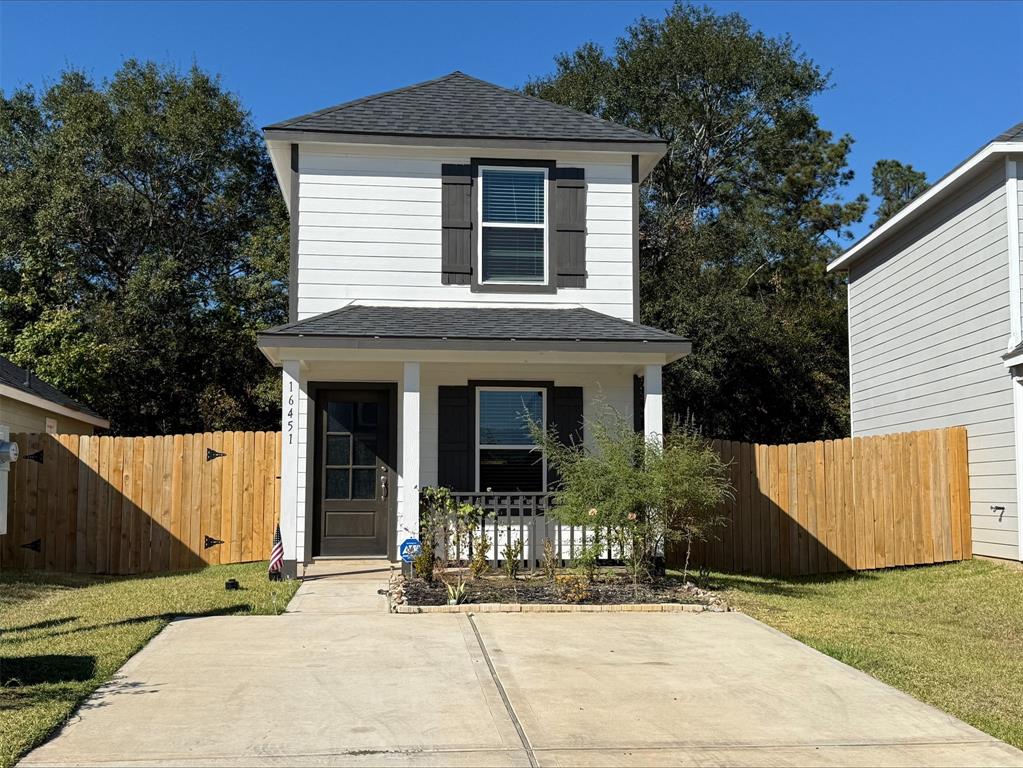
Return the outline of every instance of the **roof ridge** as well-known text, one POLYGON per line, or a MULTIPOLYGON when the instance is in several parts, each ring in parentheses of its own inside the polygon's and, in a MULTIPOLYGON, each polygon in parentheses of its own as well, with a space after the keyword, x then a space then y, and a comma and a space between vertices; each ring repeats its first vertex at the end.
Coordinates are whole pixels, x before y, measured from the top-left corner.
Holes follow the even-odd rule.
POLYGON ((528 94, 518 90, 509 88, 456 71, 452 75, 457 74, 469 80, 480 83, 528 100, 569 112, 576 117, 581 115, 598 122, 618 128, 623 128, 633 132, 645 139, 654 138, 660 138, 623 124, 611 121, 581 110, 528 94))
POLYGON ((326 115, 335 111, 360 104, 367 103, 381 98, 411 91, 419 88, 448 80, 457 75, 467 76, 457 70, 442 76, 378 93, 354 99, 280 121, 264 127, 263 130, 286 128, 288 124, 304 119, 326 115))
MULTIPOLYGON (((472 76, 458 69, 443 76, 340 103, 312 112, 283 120, 264 126, 263 130, 287 130, 295 127, 306 121, 322 118, 332 118, 338 121, 345 121, 344 112, 349 109, 386 98, 406 94, 446 82, 457 81, 482 87, 507 97, 525 101, 551 111, 619 133, 618 137, 604 139, 608 141, 621 141, 666 142, 663 138, 583 111, 472 76)), ((349 132, 370 135, 388 135, 394 131, 354 128, 349 132)), ((308 130, 334 132, 329 128, 300 128, 296 130, 308 130)), ((470 132, 463 135, 468 138, 474 135, 470 132)), ((424 132, 419 135, 434 135, 424 132)), ((348 132, 337 128, 337 132, 348 132)))

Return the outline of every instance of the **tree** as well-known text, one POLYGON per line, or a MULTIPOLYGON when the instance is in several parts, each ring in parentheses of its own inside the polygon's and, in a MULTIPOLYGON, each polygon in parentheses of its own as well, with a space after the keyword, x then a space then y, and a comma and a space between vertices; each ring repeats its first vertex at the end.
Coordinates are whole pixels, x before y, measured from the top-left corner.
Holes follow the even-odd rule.
POLYGON ((256 329, 286 321, 287 215, 260 137, 236 98, 223 90, 218 80, 194 67, 186 75, 149 63, 127 61, 111 80, 97 87, 82 71, 68 71, 41 95, 26 87, 0 99, 0 351, 109 417, 116 433, 162 433, 229 428, 266 428, 274 424, 280 379, 254 346, 256 329))
POLYGON ((876 161, 872 171, 872 192, 874 196, 879 197, 881 201, 875 213, 876 218, 871 228, 876 228, 893 216, 905 206, 929 188, 925 172, 916 170, 910 165, 889 159, 876 161))
POLYGON ((844 435, 848 428, 847 348, 844 282, 824 269, 866 210, 866 197, 843 202, 839 193, 853 178, 846 161, 853 140, 821 129, 810 100, 828 87, 828 77, 787 38, 773 39, 752 31, 743 17, 677 3, 662 19, 641 18, 627 30, 610 53, 591 43, 557 58, 554 74, 529 81, 525 91, 660 136, 668 142, 668 152, 641 188, 641 321, 692 338, 693 354, 664 371, 667 405, 674 414, 694 421, 705 433, 746 440, 787 441, 844 435))

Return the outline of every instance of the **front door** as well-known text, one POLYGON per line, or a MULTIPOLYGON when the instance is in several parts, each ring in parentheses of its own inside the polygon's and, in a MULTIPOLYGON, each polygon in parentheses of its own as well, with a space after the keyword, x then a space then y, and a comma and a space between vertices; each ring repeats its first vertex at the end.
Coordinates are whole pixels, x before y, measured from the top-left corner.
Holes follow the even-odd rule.
POLYGON ((387 556, 390 496, 393 469, 390 465, 392 426, 389 392, 383 389, 320 390, 317 398, 316 500, 314 553, 325 556, 387 556))

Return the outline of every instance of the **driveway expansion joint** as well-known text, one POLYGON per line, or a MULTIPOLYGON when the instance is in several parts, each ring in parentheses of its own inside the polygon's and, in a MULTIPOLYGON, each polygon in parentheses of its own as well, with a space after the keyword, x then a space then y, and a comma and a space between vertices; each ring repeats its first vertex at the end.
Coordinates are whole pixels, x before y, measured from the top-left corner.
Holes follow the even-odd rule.
POLYGON ((478 629, 471 613, 466 616, 476 638, 492 679, 501 697, 508 715, 514 726, 530 764, 531 768, 540 768, 532 747, 518 718, 497 672, 481 634, 478 629))

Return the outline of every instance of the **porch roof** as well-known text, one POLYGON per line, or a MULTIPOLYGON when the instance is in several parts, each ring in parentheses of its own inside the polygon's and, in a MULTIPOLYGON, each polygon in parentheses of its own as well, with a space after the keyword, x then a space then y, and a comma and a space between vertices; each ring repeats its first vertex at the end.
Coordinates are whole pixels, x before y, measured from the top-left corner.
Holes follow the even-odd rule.
POLYGON ((430 307, 349 305, 337 310, 266 330, 258 335, 257 345, 264 350, 288 347, 331 347, 335 348, 476 351, 543 351, 649 353, 664 354, 669 362, 690 353, 691 344, 688 339, 654 328, 607 315, 582 307, 559 308, 503 307, 430 307))

